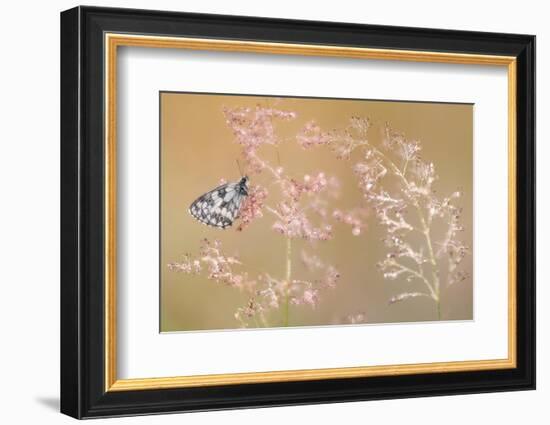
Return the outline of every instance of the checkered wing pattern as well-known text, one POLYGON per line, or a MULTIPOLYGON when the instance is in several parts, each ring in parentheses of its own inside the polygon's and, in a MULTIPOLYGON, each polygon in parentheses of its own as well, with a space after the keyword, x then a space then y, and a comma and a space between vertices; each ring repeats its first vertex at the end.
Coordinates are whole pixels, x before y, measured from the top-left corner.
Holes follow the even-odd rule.
POLYGON ((243 178, 240 182, 224 184, 204 194, 194 201, 189 208, 189 213, 196 219, 202 223, 211 226, 224 229, 232 225, 234 221, 238 216, 243 201, 247 195, 247 179, 243 178))

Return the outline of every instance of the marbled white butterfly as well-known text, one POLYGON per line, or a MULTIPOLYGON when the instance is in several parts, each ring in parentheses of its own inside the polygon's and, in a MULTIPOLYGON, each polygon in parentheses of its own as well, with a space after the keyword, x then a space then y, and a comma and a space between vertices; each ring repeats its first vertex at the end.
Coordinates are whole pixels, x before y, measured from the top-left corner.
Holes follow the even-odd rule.
POLYGON ((227 183, 220 186, 202 195, 191 204, 189 208, 189 213, 197 220, 207 225, 224 229, 232 225, 234 220, 238 218, 241 206, 243 201, 248 194, 248 183, 249 179, 246 175, 239 182, 227 183))

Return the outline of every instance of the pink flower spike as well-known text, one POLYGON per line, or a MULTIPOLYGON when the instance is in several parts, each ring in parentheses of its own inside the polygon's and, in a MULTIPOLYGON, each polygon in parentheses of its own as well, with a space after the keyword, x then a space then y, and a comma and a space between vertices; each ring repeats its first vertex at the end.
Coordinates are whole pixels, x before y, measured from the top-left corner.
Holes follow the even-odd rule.
POLYGON ((250 225, 252 221, 263 216, 263 211, 262 213, 263 206, 269 192, 263 186, 255 185, 249 189, 248 195, 245 199, 240 211, 240 222, 237 228, 237 231, 241 231, 250 225))

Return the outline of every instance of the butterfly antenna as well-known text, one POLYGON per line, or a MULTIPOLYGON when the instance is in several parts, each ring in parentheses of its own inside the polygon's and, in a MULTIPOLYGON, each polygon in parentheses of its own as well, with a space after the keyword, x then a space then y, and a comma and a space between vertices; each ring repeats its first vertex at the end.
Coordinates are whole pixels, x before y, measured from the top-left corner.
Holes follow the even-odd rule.
POLYGON ((237 166, 241 177, 245 176, 244 175, 243 173, 238 159, 236 159, 237 166))

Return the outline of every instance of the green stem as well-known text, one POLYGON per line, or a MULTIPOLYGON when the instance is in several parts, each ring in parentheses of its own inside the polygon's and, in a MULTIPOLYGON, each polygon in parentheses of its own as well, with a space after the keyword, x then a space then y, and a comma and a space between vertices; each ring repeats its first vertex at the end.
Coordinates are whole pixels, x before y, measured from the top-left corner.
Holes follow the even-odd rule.
POLYGON ((256 315, 254 315, 253 318, 255 326, 255 328, 259 328, 261 327, 257 319, 256 315))
POLYGON ((432 287, 430 283, 420 270, 419 272, 418 272, 394 260, 393 260, 392 264, 396 267, 416 277, 424 282, 428 289, 430 293, 430 295, 429 296, 437 302, 438 301, 438 297, 435 291, 432 287))
POLYGON ((439 277, 437 273, 437 265, 432 245, 430 233, 430 229, 425 220, 421 209, 419 204, 415 201, 415 206, 418 212, 418 213, 426 240, 432 271, 432 276, 434 289, 437 297, 435 301, 436 303, 437 319, 440 320, 441 319, 440 296, 440 282, 439 277))
POLYGON ((292 249, 291 238, 287 237, 286 242, 286 275, 285 279, 286 283, 286 289, 284 305, 284 319, 283 324, 286 328, 289 324, 289 308, 291 280, 292 264, 292 249))
POLYGON ((407 159, 404 166, 402 173, 403 177, 405 177, 409 160, 407 159))

